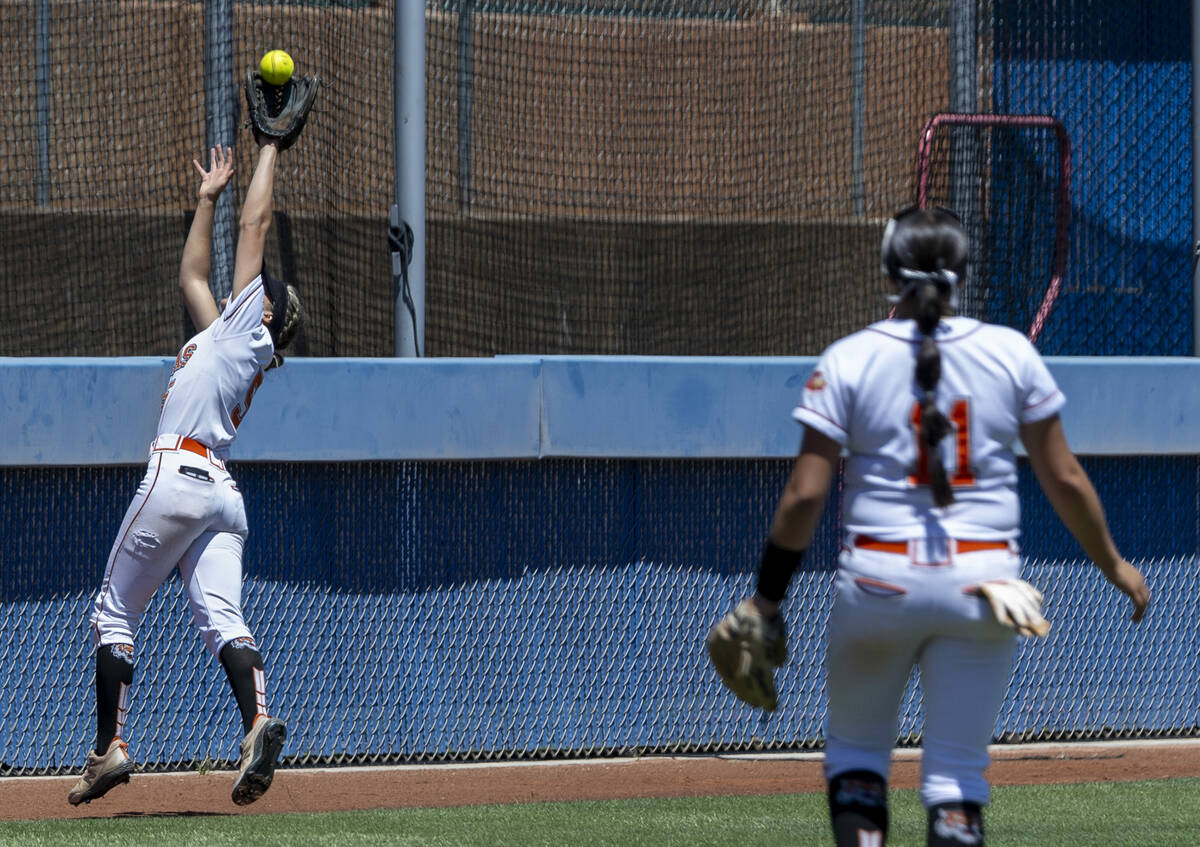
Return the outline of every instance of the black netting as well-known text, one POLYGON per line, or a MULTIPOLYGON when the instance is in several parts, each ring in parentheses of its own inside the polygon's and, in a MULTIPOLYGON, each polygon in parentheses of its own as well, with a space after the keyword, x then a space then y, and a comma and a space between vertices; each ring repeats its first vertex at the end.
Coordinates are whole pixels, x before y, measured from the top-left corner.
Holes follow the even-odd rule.
POLYGON ((970 239, 971 251, 959 301, 959 313, 1020 329, 1033 337, 1039 337, 1060 296, 1064 276, 1069 224, 1070 145, 1060 123, 1031 116, 935 115, 924 132, 918 171, 918 199, 922 205, 948 207, 960 219, 970 239))
POLYGON ((1053 114, 1065 124, 1072 146, 1072 203, 1066 287, 1039 343, 1045 353, 1072 355, 1192 355, 1191 227, 1191 22, 1188 4, 1165 2, 1129 3, 1076 0, 1046 4, 993 0, 991 43, 994 52, 993 109, 998 112, 1053 114))
MULTIPOLYGON (((1190 217, 1190 29, 1186 4, 1071 1, 1052 5, 986 0, 953 14, 951 2, 587 0, 544 2, 441 0, 426 7, 426 353, 442 356, 514 353, 809 354, 885 312, 875 261, 883 221, 915 198, 914 158, 922 125, 936 111, 1054 115, 1071 138, 1073 175, 1065 285, 1040 341, 1045 352, 1061 354, 1190 354, 1190 217)), ((241 72, 271 46, 290 49, 301 71, 317 71, 328 81, 305 136, 283 160, 269 260, 297 281, 313 319, 297 350, 316 355, 392 355, 394 294, 387 226, 392 197, 392 3, 232 3, 229 20, 206 28, 206 3, 26 2, 0 6, 0 34, 9 60, 0 71, 0 231, 0 355, 174 354, 186 331, 173 284, 195 188, 190 159, 203 154, 207 124, 217 122, 241 72), (206 94, 206 54, 231 56, 219 92, 206 94)), ((1023 251, 1043 259, 1046 248, 1008 213, 1045 204, 984 170, 982 215, 1004 225, 978 231, 985 275, 1023 251)), ((1041 285, 1041 269, 1000 270, 988 292, 1041 285)), ((252 162, 244 130, 227 214, 233 220, 252 162)))
POLYGON ((857 76, 848 5, 673 4, 585 4, 548 9, 525 3, 440 5, 430 22, 429 199, 430 228, 429 351, 436 353, 784 354, 816 351, 844 331, 883 314, 885 306, 874 263, 883 216, 911 193, 911 147, 927 114, 946 105, 944 87, 917 83, 945 76, 946 26, 910 25, 894 4, 876 4, 874 22, 863 37, 860 67, 884 74, 865 89, 857 76), (445 287, 431 281, 440 269, 454 277, 445 287))
MULTIPOLYGON (((0 4, 0 41, 8 58, 0 70, 0 228, 0 355, 174 355, 187 331, 177 288, 180 256, 199 184, 191 159, 206 160, 206 124, 228 111, 237 172, 224 197, 233 223, 253 167, 253 141, 239 123, 245 112, 239 80, 268 48, 288 49, 301 73, 316 72, 327 81, 301 140, 281 157, 276 190, 276 224, 268 241, 267 262, 295 282, 312 316, 296 351, 325 355, 390 355, 393 350, 390 258, 386 238, 392 191, 390 106, 391 65, 391 5, 312 3, 228 3, 229 15, 206 32, 207 2, 18 2, 0 4), (232 66, 215 80, 217 94, 206 98, 206 49, 231 56, 232 66)), ((214 277, 223 252, 219 239, 214 246, 214 277)))

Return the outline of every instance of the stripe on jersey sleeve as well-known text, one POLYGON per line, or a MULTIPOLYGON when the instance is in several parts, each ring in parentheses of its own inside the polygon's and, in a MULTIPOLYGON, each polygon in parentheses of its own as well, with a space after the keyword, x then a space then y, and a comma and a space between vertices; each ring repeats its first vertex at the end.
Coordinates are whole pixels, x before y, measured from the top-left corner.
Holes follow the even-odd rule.
POLYGON ((228 303, 220 321, 215 329, 215 335, 238 334, 252 331, 262 324, 264 287, 261 275, 259 275, 240 293, 236 299, 228 303))
POLYGON ((809 426, 843 446, 848 442, 848 430, 821 412, 805 406, 797 406, 792 413, 793 419, 805 426, 809 426))

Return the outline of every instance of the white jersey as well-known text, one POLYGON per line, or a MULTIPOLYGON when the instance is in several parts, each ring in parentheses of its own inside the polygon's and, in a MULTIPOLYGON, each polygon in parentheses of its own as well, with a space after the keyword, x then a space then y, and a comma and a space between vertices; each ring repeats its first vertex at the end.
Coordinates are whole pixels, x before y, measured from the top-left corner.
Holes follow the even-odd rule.
POLYGON ((263 378, 263 369, 272 359, 274 348, 268 329, 262 324, 264 288, 261 276, 255 278, 238 296, 227 304, 223 313, 209 326, 192 337, 178 354, 163 399, 157 435, 172 434, 191 438, 208 447, 223 460, 263 378))
POLYGON ((914 320, 884 320, 834 343, 823 353, 792 415, 797 421, 826 435, 847 449, 843 480, 842 520, 845 532, 894 541, 931 537, 988 540, 1015 539, 1019 533, 1020 512, 1017 490, 1017 464, 1013 449, 1021 425, 1044 419, 1058 412, 1066 402, 1034 346, 1016 330, 962 317, 943 318, 935 334, 941 356, 941 377, 936 391, 937 405, 954 427, 938 446, 956 501, 943 509, 934 505, 926 465, 919 442, 919 393, 914 374, 916 355, 921 337, 914 320))

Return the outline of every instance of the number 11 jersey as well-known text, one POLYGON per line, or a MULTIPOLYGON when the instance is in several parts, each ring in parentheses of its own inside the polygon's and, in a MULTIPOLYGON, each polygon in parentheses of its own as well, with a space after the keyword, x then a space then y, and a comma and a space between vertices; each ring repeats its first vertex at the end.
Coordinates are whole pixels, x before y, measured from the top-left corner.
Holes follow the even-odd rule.
POLYGON ((932 537, 987 540, 1015 539, 1019 535, 1020 515, 1015 448, 1021 425, 1051 417, 1066 401, 1034 346, 1016 330, 963 317, 945 317, 934 332, 941 358, 941 378, 936 389, 936 403, 953 428, 938 446, 956 501, 943 509, 934 505, 928 476, 926 450, 920 439, 920 390, 915 380, 916 355, 922 338, 914 320, 883 320, 834 343, 822 354, 792 414, 797 421, 828 436, 847 450, 843 474, 842 522, 846 532, 895 541, 932 537))

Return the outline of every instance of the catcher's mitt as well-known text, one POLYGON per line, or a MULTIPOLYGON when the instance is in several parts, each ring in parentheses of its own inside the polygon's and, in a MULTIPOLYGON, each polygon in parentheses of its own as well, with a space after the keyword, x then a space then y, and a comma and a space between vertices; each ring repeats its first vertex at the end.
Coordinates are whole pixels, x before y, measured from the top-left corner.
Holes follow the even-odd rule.
POLYGON ((774 679, 774 670, 783 666, 787 658, 787 640, 782 618, 768 619, 761 615, 748 598, 743 601, 711 629, 706 638, 706 647, 712 664, 726 687, 745 703, 771 711, 777 708, 778 700, 774 679))
POLYGON ((248 109, 247 123, 252 129, 259 144, 274 142, 279 150, 286 150, 295 142, 304 127, 321 82, 320 77, 313 75, 295 75, 282 86, 275 86, 266 82, 259 71, 253 69, 247 72, 245 83, 245 93, 248 109))

